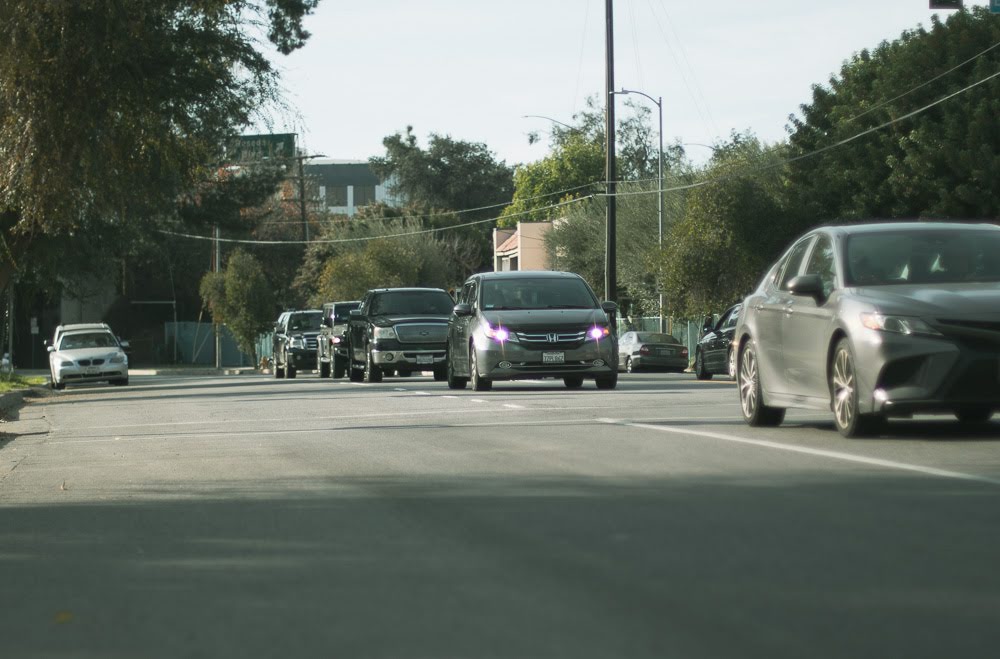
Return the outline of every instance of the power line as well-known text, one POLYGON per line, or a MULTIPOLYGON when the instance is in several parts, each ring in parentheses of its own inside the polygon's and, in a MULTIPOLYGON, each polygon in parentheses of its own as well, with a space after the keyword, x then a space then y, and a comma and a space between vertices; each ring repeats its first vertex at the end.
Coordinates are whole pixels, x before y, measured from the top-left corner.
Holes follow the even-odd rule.
POLYGON ((330 239, 306 241, 302 240, 287 241, 271 240, 228 239, 162 230, 156 230, 160 234, 197 240, 206 241, 237 244, 272 245, 329 244, 372 241, 377 239, 403 237, 447 231, 498 221, 502 219, 517 217, 532 214, 537 212, 565 206, 594 198, 595 194, 589 195, 517 213, 445 227, 353 238, 330 239))

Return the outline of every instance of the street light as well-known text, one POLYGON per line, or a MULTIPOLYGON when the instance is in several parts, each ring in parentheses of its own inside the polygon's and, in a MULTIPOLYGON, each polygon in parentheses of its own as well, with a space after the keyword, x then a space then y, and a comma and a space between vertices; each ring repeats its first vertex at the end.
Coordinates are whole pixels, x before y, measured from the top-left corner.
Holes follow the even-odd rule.
MULTIPOLYGON (((663 229, 663 188, 664 184, 663 171, 663 122, 662 97, 655 98, 643 92, 635 90, 627 90, 623 88, 619 91, 611 91, 610 94, 617 95, 637 94, 645 97, 657 105, 659 117, 659 128, 658 135, 659 139, 658 162, 658 243, 662 258, 663 229)), ((658 278, 657 286, 659 290, 658 299, 658 317, 659 331, 664 332, 662 276, 658 278)))

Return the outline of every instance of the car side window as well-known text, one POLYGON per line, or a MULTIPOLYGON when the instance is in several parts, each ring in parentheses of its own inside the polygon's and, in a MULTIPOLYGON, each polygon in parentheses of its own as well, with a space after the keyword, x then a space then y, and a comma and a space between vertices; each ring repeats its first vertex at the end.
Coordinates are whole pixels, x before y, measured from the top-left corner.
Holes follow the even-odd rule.
POLYGON ((478 287, 476 281, 472 281, 469 286, 468 297, 468 303, 474 310, 478 310, 478 287))
POLYGON ((741 306, 737 306, 731 309, 721 327, 722 330, 726 330, 734 328, 738 321, 741 306))
POLYGON ((473 301, 470 294, 473 288, 473 281, 469 281, 464 284, 461 294, 460 293, 459 302, 472 305, 473 301))
POLYGON ((828 297, 833 291, 835 287, 836 275, 833 243, 830 237, 822 234, 817 240, 806 267, 805 274, 818 274, 822 282, 824 296, 828 297))
POLYGON ((791 279, 798 275, 804 257, 807 252, 810 245, 814 240, 811 236, 796 244, 791 251, 788 256, 781 272, 779 280, 779 288, 786 290, 791 279))

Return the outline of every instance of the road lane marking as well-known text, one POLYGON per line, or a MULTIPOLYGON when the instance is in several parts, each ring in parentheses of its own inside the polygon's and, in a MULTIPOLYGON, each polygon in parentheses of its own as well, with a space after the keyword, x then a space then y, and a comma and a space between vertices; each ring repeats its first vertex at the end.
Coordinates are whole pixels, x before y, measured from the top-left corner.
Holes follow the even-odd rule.
POLYGON ((503 407, 513 409, 525 409, 525 407, 520 405, 514 404, 504 404, 503 407))
POLYGON ((797 453, 849 462, 918 473, 945 478, 977 482, 994 485, 1000 485, 1000 479, 992 478, 913 464, 863 456, 844 452, 791 445, 765 440, 751 439, 723 433, 640 423, 621 422, 610 419, 604 419, 600 421, 611 424, 683 435, 693 435, 754 446, 797 453))

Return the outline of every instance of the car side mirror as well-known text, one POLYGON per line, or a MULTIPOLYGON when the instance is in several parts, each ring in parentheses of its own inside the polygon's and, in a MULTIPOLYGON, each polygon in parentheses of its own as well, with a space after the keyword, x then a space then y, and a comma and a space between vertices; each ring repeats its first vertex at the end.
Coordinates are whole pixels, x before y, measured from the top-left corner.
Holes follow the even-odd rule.
POLYGON ((712 331, 715 326, 714 316, 706 316, 703 323, 702 330, 703 334, 712 331))
POLYGON ((55 346, 51 345, 50 345, 48 346, 47 347, 47 351, 50 353, 55 352, 55 346))
POLYGON ((807 296, 817 298, 822 297, 824 292, 823 287, 823 283, 819 275, 815 274, 806 274, 797 276, 791 279, 787 286, 790 293, 799 296, 807 296))
POLYGON ((129 349, 130 345, 129 341, 125 340, 120 340, 119 343, 120 347, 124 350, 125 350, 129 349))
POLYGON ((359 309, 353 309, 349 311, 349 314, 352 319, 362 318, 363 316, 363 312, 359 309))
POLYGON ((601 307, 604 312, 611 314, 618 313, 619 308, 616 302, 610 301, 605 301, 601 303, 601 307))
POLYGON ((455 305, 454 310, 455 316, 459 317, 468 316, 472 315, 472 308, 470 304, 466 303, 460 303, 455 305))

